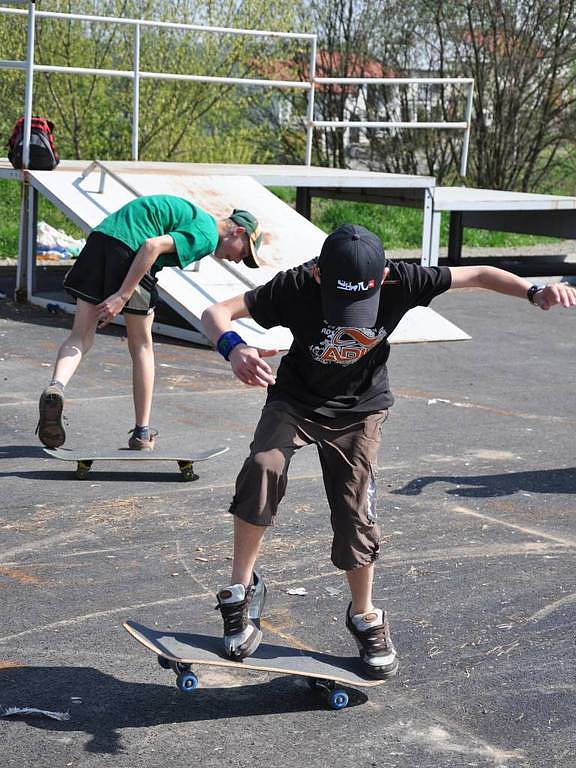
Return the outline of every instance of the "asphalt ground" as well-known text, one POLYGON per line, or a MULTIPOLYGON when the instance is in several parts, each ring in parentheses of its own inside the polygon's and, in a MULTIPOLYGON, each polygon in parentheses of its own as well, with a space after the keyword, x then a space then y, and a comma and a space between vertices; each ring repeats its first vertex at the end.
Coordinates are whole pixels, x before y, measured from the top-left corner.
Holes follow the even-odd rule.
MULTIPOLYGON (((86 481, 75 480, 72 465, 45 457, 34 434, 39 393, 49 378, 54 356, 72 320, 0 300, 0 540, 0 707, 24 706, 71 713, 65 722, 37 715, 0 718, 0 762, 4 768, 58 766, 219 767, 344 766, 390 768, 576 766, 575 618, 576 468, 574 461, 576 313, 556 309, 545 314, 522 301, 472 290, 449 292, 432 306, 472 335, 472 341, 394 346, 389 367, 397 401, 384 428, 377 481, 383 544, 375 584, 376 603, 388 610, 401 660, 400 676, 377 688, 353 693, 350 708, 337 712, 326 709, 296 677, 200 668, 201 686, 192 694, 180 694, 168 672, 120 626, 126 617, 160 628, 220 633, 214 594, 229 579, 231 522, 227 509, 265 394, 239 384, 216 352, 159 338, 155 342, 158 371, 153 424, 160 430, 158 449, 195 451, 226 444, 230 452, 197 466, 199 481, 180 483, 175 463, 96 463, 86 481)), ((264 631, 268 642, 288 641, 325 652, 354 653, 343 622, 347 601, 344 577, 331 566, 329 519, 316 452, 309 447, 296 455, 278 522, 268 536, 260 565, 269 589, 264 631), (287 594, 294 587, 305 587, 303 597, 287 594)), ((103 331, 66 393, 67 447, 125 445, 132 423, 129 359, 122 330, 103 331)))

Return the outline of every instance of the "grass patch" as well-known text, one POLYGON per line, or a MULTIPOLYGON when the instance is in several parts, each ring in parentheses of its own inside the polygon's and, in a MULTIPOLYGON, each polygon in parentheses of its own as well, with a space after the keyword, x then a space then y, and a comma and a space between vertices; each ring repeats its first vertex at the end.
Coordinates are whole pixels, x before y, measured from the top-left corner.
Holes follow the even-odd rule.
POLYGON ((17 258, 18 251, 19 229, 20 201, 20 183, 6 180, 0 180, 0 259, 13 259, 17 258))
MULTIPOLYGON (((18 255, 20 212, 20 202, 21 186, 19 182, 8 180, 0 180, 0 260, 16 259, 18 255)), ((38 195, 38 220, 43 221, 77 239, 84 238, 84 233, 59 210, 42 195, 38 195)))
MULTIPOLYGON (((341 224, 352 223, 364 226, 372 231, 382 239, 386 249, 420 249, 422 239, 423 215, 420 209, 374 204, 312 198, 312 221, 323 230, 328 233, 341 224)), ((465 229, 463 244, 469 247, 491 247, 495 248, 528 246, 542 243, 557 242, 557 238, 471 229, 465 229)), ((286 203, 295 206, 295 188, 270 187, 271 191, 286 203)), ((444 248, 448 243, 449 216, 443 215, 440 236, 440 243, 444 248)))

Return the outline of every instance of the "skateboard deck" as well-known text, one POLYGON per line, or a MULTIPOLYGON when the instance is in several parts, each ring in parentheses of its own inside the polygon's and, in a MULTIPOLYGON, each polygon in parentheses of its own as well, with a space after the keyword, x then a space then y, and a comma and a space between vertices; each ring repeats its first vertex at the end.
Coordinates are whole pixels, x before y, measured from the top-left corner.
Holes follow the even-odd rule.
POLYGON ((61 448, 52 449, 48 448, 43 449, 46 454, 59 460, 76 462, 77 466, 75 475, 77 479, 86 479, 94 461, 176 461, 183 480, 190 481, 198 479, 198 475, 194 474, 194 463, 208 460, 225 453, 230 449, 226 447, 218 447, 209 450, 193 453, 183 451, 179 453, 164 453, 157 451, 142 451, 125 448, 109 448, 98 451, 82 450, 76 450, 61 448))
POLYGON ((157 655, 158 661, 163 668, 172 669, 177 675, 176 685, 182 692, 190 692, 198 686, 198 678, 191 666, 215 666, 243 670, 255 670, 264 672, 294 675, 307 678, 311 688, 321 695, 330 708, 339 709, 346 707, 349 700, 348 694, 338 686, 363 687, 373 687, 383 684, 387 680, 370 678, 362 672, 358 656, 343 657, 285 646, 262 643, 253 655, 241 661, 234 661, 223 655, 222 637, 191 633, 175 633, 153 629, 127 619, 123 624, 124 629, 143 646, 157 655))

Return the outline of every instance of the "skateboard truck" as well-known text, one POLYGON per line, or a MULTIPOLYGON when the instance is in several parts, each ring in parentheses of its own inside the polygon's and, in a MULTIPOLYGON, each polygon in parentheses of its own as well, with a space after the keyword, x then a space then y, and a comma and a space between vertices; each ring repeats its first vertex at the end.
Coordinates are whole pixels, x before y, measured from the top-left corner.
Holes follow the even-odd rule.
MULTIPOLYGON (((318 695, 323 702, 331 709, 338 710, 345 708, 349 702, 349 695, 344 689, 340 688, 336 682, 332 680, 312 678, 307 678, 308 685, 313 692, 318 695)), ((159 665, 164 669, 172 669, 176 675, 176 685, 181 692, 186 693, 190 693, 199 687, 199 679, 196 673, 192 669, 190 664, 174 661, 158 654, 157 658, 159 665)))
POLYGON ((164 669, 172 669, 176 675, 176 684, 179 690, 185 693, 188 693, 197 688, 199 683, 199 678, 192 670, 190 664, 174 661, 163 656, 159 655, 157 657, 159 665, 164 669))
MULTIPOLYGON (((182 476, 182 480, 187 482, 199 479, 199 476, 194 471, 192 461, 184 460, 178 460, 177 463, 182 476)), ((75 475, 78 480, 86 480, 93 464, 93 460, 78 460, 75 475)))

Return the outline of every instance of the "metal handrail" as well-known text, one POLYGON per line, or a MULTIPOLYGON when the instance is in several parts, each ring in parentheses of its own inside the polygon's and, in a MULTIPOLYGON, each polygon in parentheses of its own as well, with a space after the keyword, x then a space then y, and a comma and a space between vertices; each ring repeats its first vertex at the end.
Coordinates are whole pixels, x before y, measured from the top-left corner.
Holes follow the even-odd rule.
POLYGON ((28 0, 28 10, 2 7, 0 13, 28 15, 28 40, 26 61, 0 61, 0 69, 21 69, 26 71, 26 84, 23 165, 27 168, 29 157, 29 143, 31 126, 33 73, 38 72, 123 77, 133 80, 132 138, 131 155, 133 160, 138 160, 139 138, 139 98, 140 80, 144 79, 238 85, 260 87, 303 90, 307 92, 305 165, 311 165, 313 133, 316 128, 418 129, 459 130, 464 132, 460 169, 461 176, 466 174, 470 136, 474 79, 467 78, 418 77, 414 78, 394 77, 377 78, 357 77, 316 77, 317 35, 312 33, 281 32, 270 30, 258 30, 123 18, 35 10, 35 0, 28 0), (210 76, 140 71, 140 33, 142 27, 162 28, 257 37, 268 37, 305 40, 311 43, 309 77, 303 80, 278 80, 251 78, 210 76), (320 85, 388 85, 400 86, 418 84, 461 84, 467 87, 465 121, 386 121, 314 120, 315 90, 320 85), (34 64, 34 34, 36 17, 111 23, 134 27, 133 70, 117 70, 34 64))
MULTIPOLYGON (((268 30, 259 30, 180 23, 140 19, 123 18, 119 17, 44 11, 35 11, 36 17, 68 19, 109 23, 131 26, 137 25, 158 28, 169 28, 181 30, 221 33, 244 36, 255 36, 278 37, 294 39, 314 40, 317 36, 313 33, 297 33, 268 30)), ((29 11, 22 9, 0 8, 1 12, 19 15, 27 15, 29 11)))
POLYGON ((460 130, 464 132, 464 138, 460 162, 460 175, 465 177, 468 158, 472 113, 474 78, 462 78, 418 77, 414 78, 394 77, 315 77, 315 84, 340 85, 387 85, 400 86, 424 84, 429 85, 439 84, 446 85, 462 85, 466 87, 466 108, 464 121, 381 121, 339 120, 325 121, 313 120, 313 127, 329 127, 334 129, 355 128, 396 128, 417 129, 460 130))
POLYGON ((383 85, 432 84, 461 84, 474 85, 474 79, 470 78, 416 77, 412 78, 398 77, 356 77, 317 77, 315 82, 330 84, 360 84, 383 85))
MULTIPOLYGON (((34 64, 34 72, 59 73, 71 72, 82 75, 98 75, 114 77, 124 77, 130 79, 137 77, 144 79, 175 80, 212 83, 219 83, 283 88, 309 90, 311 86, 310 82, 296 81, 284 81, 248 78, 195 75, 190 75, 174 73, 164 73, 145 71, 139 71, 137 75, 131 70, 112 70, 100 68, 89 68, 34 64)), ((0 62, 0 68, 26 69, 26 62, 10 62, 11 66, 6 66, 7 62, 0 62)))
POLYGON ((133 187, 119 175, 107 167, 102 161, 94 160, 80 173, 80 179, 85 179, 96 169, 100 170, 100 177, 98 193, 102 194, 104 190, 105 179, 107 175, 129 191, 136 197, 140 197, 141 193, 133 187))
MULTIPOLYGON (((307 33, 281 32, 270 30, 259 30, 146 20, 93 15, 42 11, 36 11, 34 0, 28 0, 28 10, 12 8, 0 8, 0 13, 28 16, 28 45, 26 61, 0 61, 0 68, 25 70, 27 78, 24 123, 24 141, 23 164, 27 168, 29 157, 29 143, 32 108, 31 101, 33 72, 66 73, 127 78, 133 80, 132 140, 131 155, 133 160, 138 160, 139 108, 139 85, 141 79, 210 83, 313 91, 313 84, 309 81, 276 80, 234 77, 206 76, 140 71, 140 32, 142 27, 148 27, 258 37, 298 39, 312 42, 312 50, 316 51, 316 34, 307 33), (34 34, 36 17, 111 23, 134 27, 135 31, 133 66, 132 70, 99 69, 35 64, 34 59, 34 34)), ((312 126, 307 120, 307 155, 311 164, 312 126)), ((314 102, 309 98, 309 104, 314 102)))

